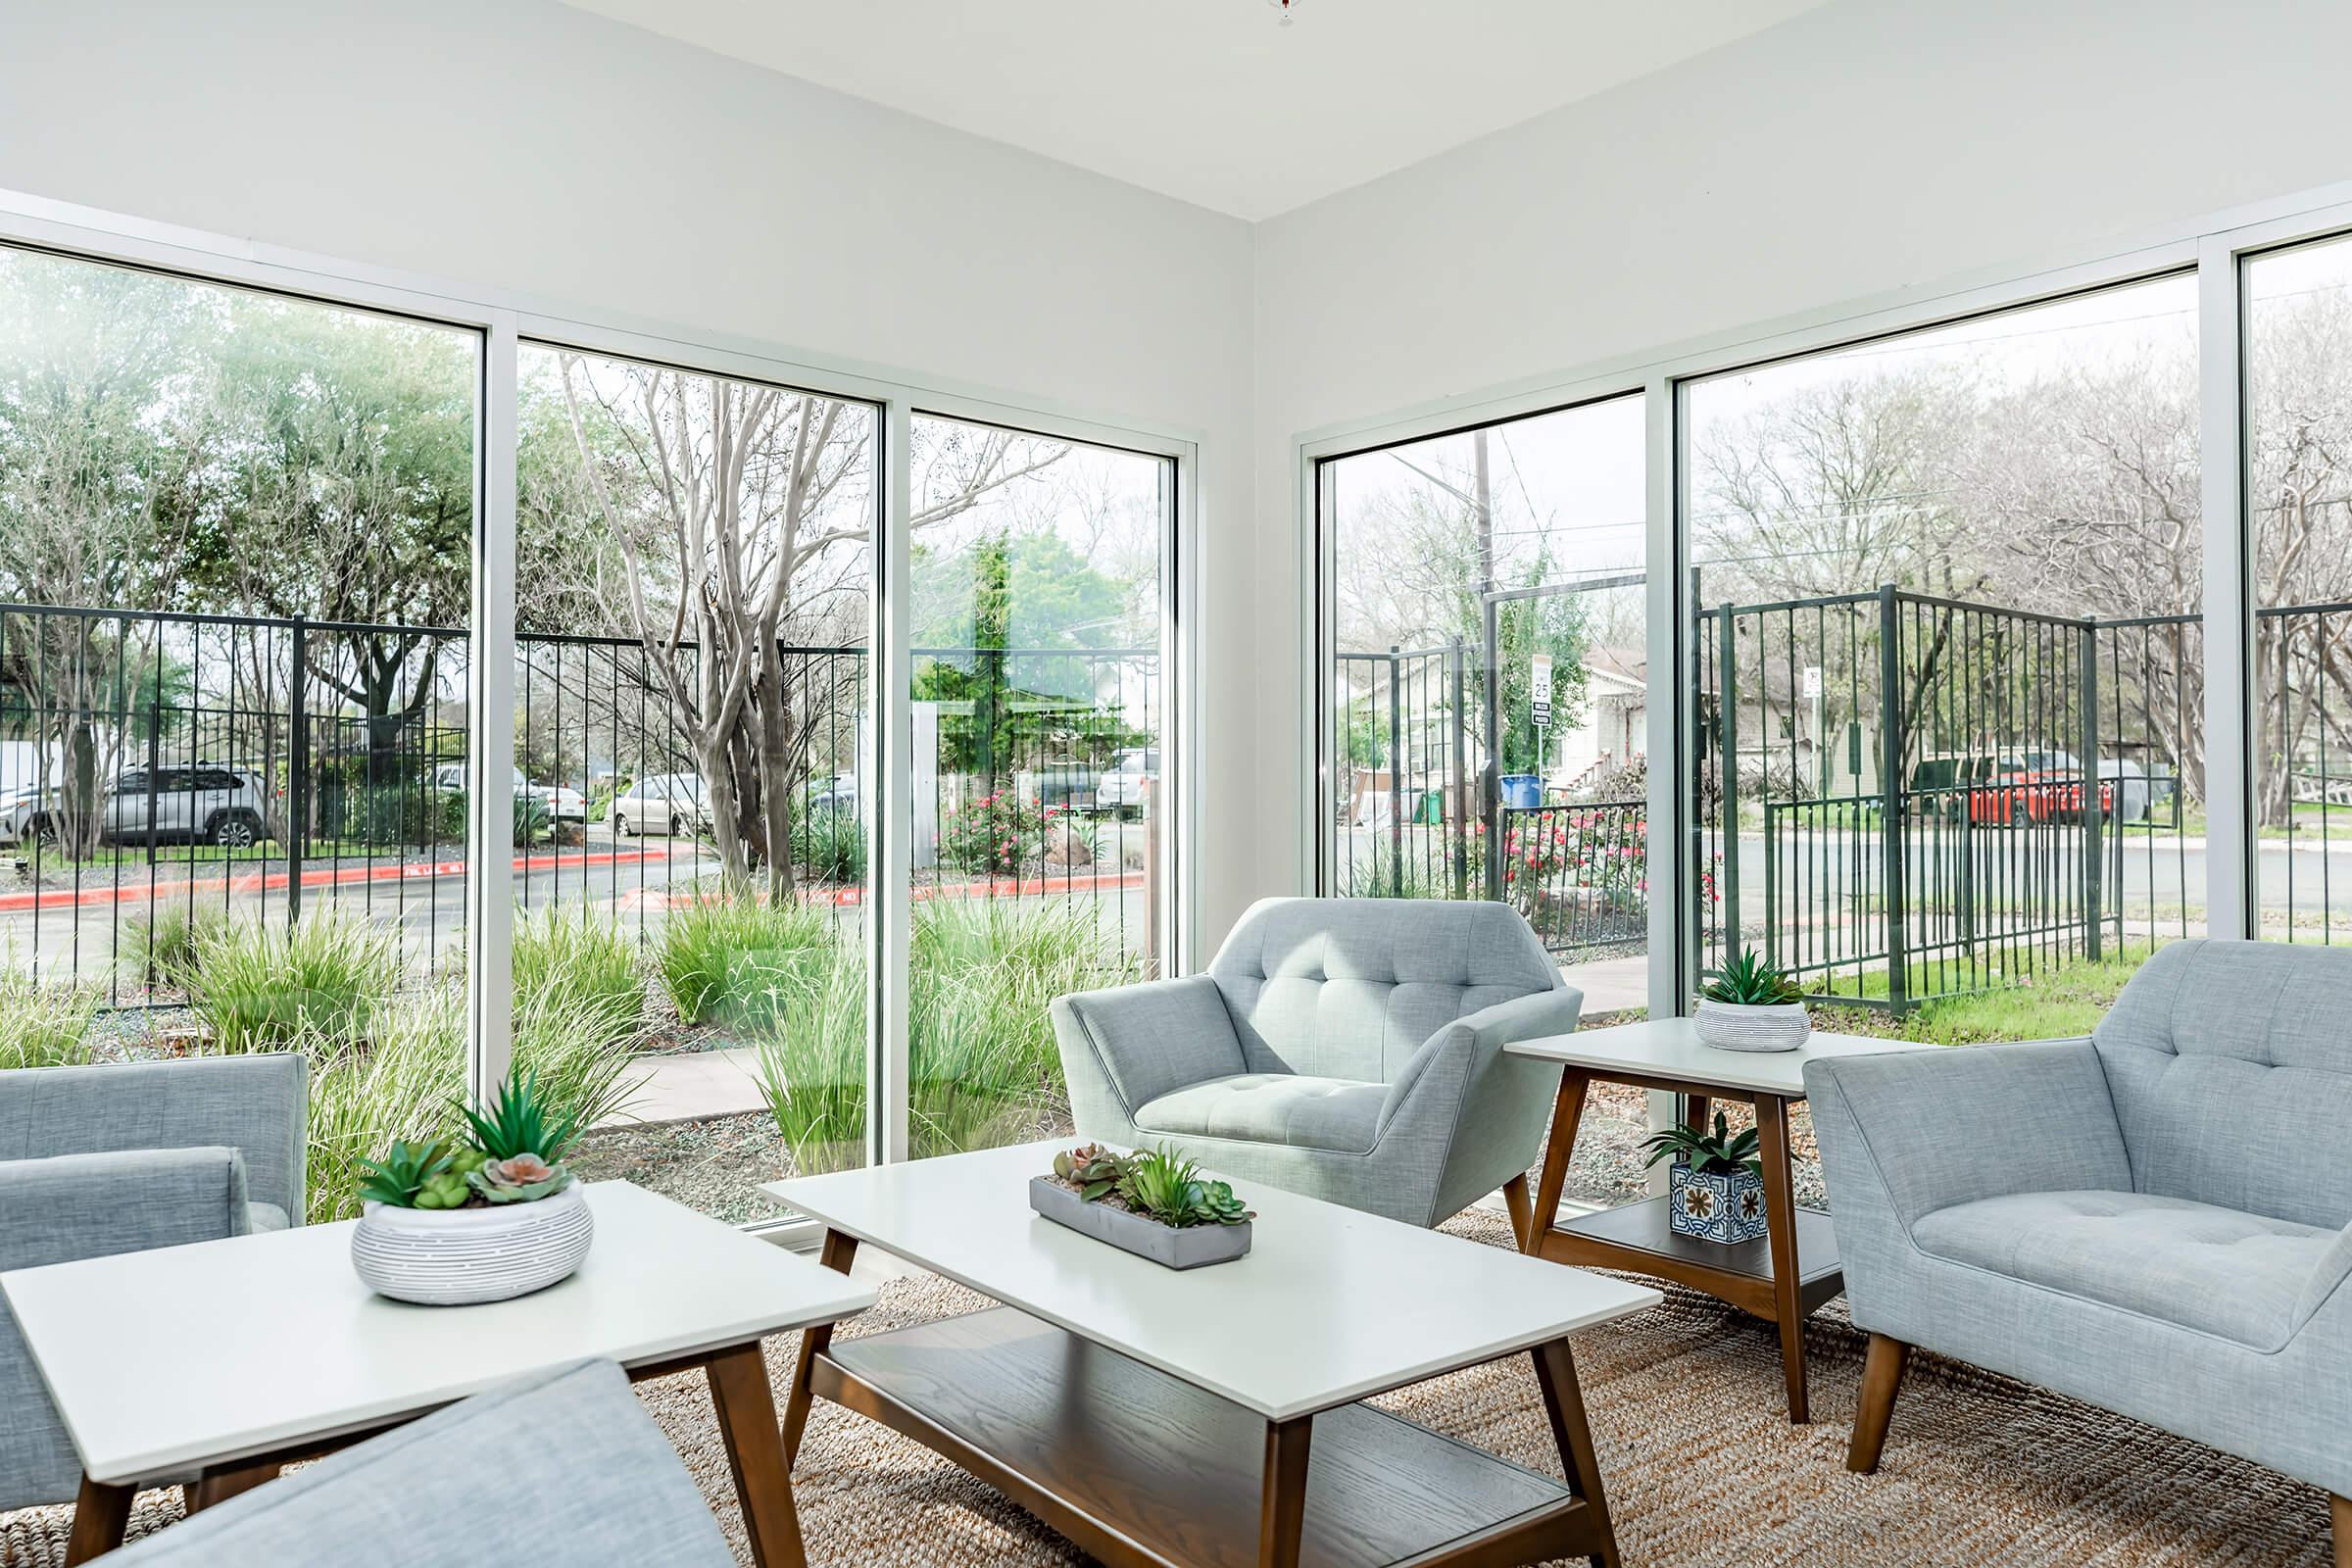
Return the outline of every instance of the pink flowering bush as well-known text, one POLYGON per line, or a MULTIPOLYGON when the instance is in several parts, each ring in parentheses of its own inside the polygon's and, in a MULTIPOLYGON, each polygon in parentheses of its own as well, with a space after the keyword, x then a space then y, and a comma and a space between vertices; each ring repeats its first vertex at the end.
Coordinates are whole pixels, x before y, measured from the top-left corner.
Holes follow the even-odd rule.
POLYGON ((979 875, 1014 876, 1042 874, 1047 847, 1069 810, 1060 805, 1040 808, 1023 805, 1009 787, 970 801, 944 806, 941 813, 939 850, 942 860, 956 868, 979 875))

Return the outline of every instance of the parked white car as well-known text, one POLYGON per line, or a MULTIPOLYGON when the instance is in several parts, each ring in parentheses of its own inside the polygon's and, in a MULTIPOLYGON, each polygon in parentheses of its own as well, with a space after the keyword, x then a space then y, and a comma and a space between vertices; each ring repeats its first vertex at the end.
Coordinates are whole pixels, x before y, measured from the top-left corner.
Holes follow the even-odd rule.
MULTIPOLYGON (((513 769, 513 786, 516 798, 536 798, 552 821, 586 822, 588 803, 580 793, 565 786, 537 784, 529 780, 521 768, 513 769)), ((433 788, 447 792, 462 792, 469 786, 468 763, 458 761, 437 766, 433 776, 433 788)))
MULTIPOLYGON (((100 834, 105 840, 121 843, 181 842, 246 849, 269 837, 266 787, 260 774, 199 761, 124 769, 108 784, 100 810, 100 834)), ((0 844, 15 845, 50 838, 60 791, 29 782, 0 789, 0 844)))
POLYGON ((1095 805, 1098 810, 1121 816, 1140 815, 1145 806, 1148 785, 1160 775, 1160 754, 1156 748, 1129 748, 1119 752, 1112 769, 1102 774, 1097 785, 1095 805))
POLYGON ((621 836, 647 835, 684 837, 710 827, 709 793, 703 777, 693 773, 653 774, 637 780, 613 799, 611 815, 615 833, 621 836))

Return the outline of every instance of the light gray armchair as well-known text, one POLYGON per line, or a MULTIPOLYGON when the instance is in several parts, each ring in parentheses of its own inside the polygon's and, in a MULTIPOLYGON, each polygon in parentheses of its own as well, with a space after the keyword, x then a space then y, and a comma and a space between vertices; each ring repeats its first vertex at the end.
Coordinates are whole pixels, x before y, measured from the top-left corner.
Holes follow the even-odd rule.
POLYGON ((1506 1042, 1573 1032, 1582 1003, 1522 917, 1502 904, 1442 901, 1271 899, 1250 908, 1202 975, 1064 997, 1052 1009, 1079 1134, 1127 1147, 1174 1144, 1209 1168, 1423 1226, 1435 1225, 1528 1169, 1539 1151, 1560 1068, 1502 1054, 1506 1042))
MULTIPOLYGON (((305 1058, 288 1054, 84 1067, 48 1067, 0 1071, 0 1271, 201 1241, 301 1223, 304 1201, 307 1085, 305 1058)), ((0 1510, 72 1501, 79 1489, 79 1464, 9 1311, 0 1308, 0 1510)), ((159 1322, 169 1321, 169 1303, 158 1303, 159 1322)))
POLYGON ((2089 1039, 1812 1061, 1805 1074, 1854 1321, 1872 1334, 1849 1466, 1867 1472, 1879 1461, 1905 1358, 1914 1346, 2030 1381, 2207 1444, 2326 1489, 2336 1498, 2337 1561, 2352 1557, 2352 1197, 2342 1134, 2352 1123, 2352 951, 2260 943, 2184 940, 2160 950, 2140 968, 2089 1039))
POLYGON ((258 1564, 331 1563, 340 1568, 412 1568, 417 1564, 547 1562, 573 1568, 731 1568, 735 1558, 691 1477, 615 1364, 599 1361, 562 1368, 487 1392, 214 1506, 104 1559, 122 1568, 247 1568, 258 1564))

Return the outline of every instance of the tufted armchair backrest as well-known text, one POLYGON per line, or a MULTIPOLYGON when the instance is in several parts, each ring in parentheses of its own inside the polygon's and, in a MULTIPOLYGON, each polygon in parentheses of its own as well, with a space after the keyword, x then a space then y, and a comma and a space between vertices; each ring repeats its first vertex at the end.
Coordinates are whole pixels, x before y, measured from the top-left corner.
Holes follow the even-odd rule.
POLYGON ((2352 1122, 2352 950, 2266 942, 2191 940, 2159 949, 2131 980, 2093 1033, 2138 1190, 2332 1229, 2352 1223, 2352 1188, 2343 1179, 2343 1135, 2352 1122))
POLYGON ((1387 1083, 1442 1026, 1497 1003, 1561 986, 1558 970, 1525 920, 1508 906, 1492 903, 1365 899, 1275 899, 1260 902, 1244 914, 1207 969, 1227 1001, 1250 1069, 1387 1083))

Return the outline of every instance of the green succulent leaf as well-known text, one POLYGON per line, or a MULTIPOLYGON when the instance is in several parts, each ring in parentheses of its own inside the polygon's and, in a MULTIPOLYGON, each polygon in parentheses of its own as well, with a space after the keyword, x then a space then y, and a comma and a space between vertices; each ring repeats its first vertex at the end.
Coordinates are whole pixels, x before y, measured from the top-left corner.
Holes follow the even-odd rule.
POLYGON ((362 1159, 361 1197, 366 1200, 397 1207, 428 1206, 418 1202, 429 1182, 449 1171, 452 1157, 439 1142, 413 1144, 398 1140, 389 1147, 380 1160, 362 1159))
POLYGON ((577 1112, 554 1108, 540 1089, 534 1076, 518 1066, 512 1072, 486 1109, 479 1109, 461 1101, 457 1102, 473 1136, 474 1146, 490 1161, 506 1160, 522 1154, 533 1154, 551 1163, 560 1159, 579 1138, 577 1112))
POLYGON ((1751 949, 1735 956, 1700 992, 1705 1000, 1731 1004, 1765 1005, 1803 1002, 1803 990, 1787 972, 1763 959, 1751 949))

